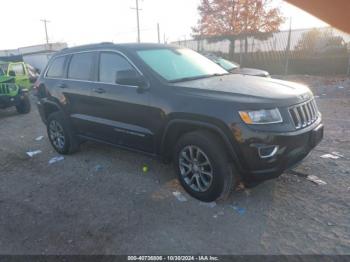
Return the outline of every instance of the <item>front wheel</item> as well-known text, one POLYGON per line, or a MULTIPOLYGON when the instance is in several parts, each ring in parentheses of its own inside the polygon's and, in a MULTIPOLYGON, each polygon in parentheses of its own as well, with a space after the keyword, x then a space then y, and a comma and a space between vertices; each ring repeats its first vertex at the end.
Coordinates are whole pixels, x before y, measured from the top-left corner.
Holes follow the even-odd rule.
POLYGON ((22 114, 26 114, 30 112, 31 108, 30 100, 28 94, 24 94, 23 97, 23 99, 21 99, 19 104, 17 106, 16 104, 16 109, 18 113, 22 114))
POLYGON ((205 202, 210 202, 219 199, 223 199, 227 198, 238 181, 238 176, 229 162, 225 149, 221 142, 215 135, 210 132, 204 131, 196 131, 184 135, 178 142, 175 149, 174 160, 175 168, 180 182, 186 191, 193 197, 205 202))

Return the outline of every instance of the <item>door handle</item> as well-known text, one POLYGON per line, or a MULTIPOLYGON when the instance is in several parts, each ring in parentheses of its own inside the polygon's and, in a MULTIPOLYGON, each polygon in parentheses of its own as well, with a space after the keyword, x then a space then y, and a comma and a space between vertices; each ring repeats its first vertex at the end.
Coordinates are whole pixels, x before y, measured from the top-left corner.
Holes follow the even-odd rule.
POLYGON ((107 92, 102 88, 95 88, 92 90, 96 93, 97 93, 101 94, 107 92))
POLYGON ((57 86, 57 87, 62 88, 67 88, 67 86, 63 83, 59 83, 57 86))

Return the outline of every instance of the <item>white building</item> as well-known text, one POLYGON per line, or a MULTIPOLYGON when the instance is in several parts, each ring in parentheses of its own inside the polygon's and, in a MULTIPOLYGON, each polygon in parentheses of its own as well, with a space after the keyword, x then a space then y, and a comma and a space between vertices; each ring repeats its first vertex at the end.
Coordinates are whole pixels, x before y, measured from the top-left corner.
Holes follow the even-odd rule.
POLYGON ((6 57, 8 61, 11 56, 22 56, 23 61, 41 70, 45 67, 48 61, 53 54, 58 51, 62 49, 67 47, 67 43, 51 43, 45 44, 25 47, 17 48, 19 49, 5 50, 0 50, 0 61, 2 57, 6 57))

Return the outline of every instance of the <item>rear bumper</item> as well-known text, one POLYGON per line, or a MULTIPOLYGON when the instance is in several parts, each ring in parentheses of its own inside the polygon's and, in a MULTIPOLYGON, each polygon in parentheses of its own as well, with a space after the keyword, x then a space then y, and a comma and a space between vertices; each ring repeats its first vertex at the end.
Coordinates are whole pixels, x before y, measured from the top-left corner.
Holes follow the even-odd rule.
POLYGON ((286 170, 293 168, 309 155, 309 154, 316 145, 319 144, 323 137, 323 126, 321 119, 311 126, 302 130, 298 130, 297 132, 279 133, 255 133, 250 132, 250 137, 242 142, 239 147, 242 163, 241 163, 244 168, 242 176, 243 180, 262 181, 278 177, 280 175, 286 170), (271 148, 269 153, 273 153, 270 157, 268 153, 265 158, 261 153, 261 148, 271 148))

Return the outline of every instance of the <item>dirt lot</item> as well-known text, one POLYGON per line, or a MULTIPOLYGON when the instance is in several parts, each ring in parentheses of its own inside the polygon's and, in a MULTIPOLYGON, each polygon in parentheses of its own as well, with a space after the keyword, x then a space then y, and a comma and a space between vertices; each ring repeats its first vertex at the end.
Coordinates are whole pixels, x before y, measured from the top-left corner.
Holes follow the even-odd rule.
POLYGON ((18 115, 14 109, 0 110, 0 254, 7 254, 208 254, 350 254, 350 79, 300 76, 289 79, 310 84, 317 98, 317 102, 323 115, 326 130, 324 140, 296 170, 304 174, 315 175, 328 184, 319 186, 295 174, 283 174, 280 178, 265 183, 253 189, 235 192, 229 200, 222 203, 203 204, 184 193, 177 182, 172 168, 144 156, 89 142, 82 145, 80 152, 54 164, 47 163, 51 158, 57 156, 50 145, 43 125, 33 102, 33 111, 28 115, 18 115), (345 156, 336 160, 319 158, 324 154, 336 151, 345 156), (180 190, 188 201, 182 203, 172 194, 180 190), (42 150, 41 154, 30 157, 25 153, 32 150, 42 150), (148 173, 141 170, 145 163, 149 168, 148 173), (34 139, 42 135, 43 139, 38 142, 34 139))

